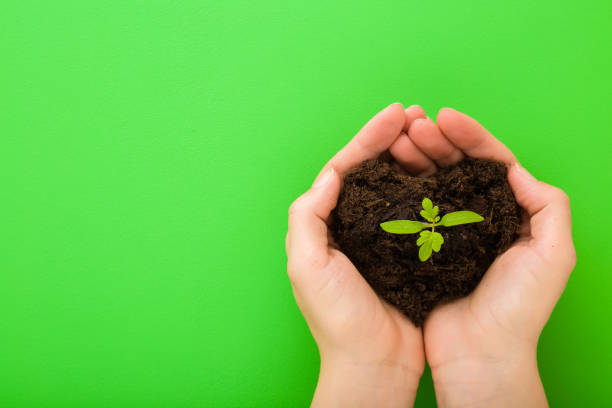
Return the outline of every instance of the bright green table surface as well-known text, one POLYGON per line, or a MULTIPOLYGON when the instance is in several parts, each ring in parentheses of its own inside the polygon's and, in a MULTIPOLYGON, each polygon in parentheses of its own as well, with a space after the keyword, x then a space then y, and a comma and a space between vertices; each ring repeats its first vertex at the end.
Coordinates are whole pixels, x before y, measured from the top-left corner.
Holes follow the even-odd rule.
MULTIPOLYGON (((0 5, 0 407, 288 407, 308 405, 315 384, 319 362, 315 345, 294 302, 285 270, 284 238, 288 204, 308 186, 319 169, 375 112, 392 102, 420 103, 432 117, 443 106, 455 107, 476 117, 509 146, 535 176, 566 189, 572 199, 578 266, 540 341, 539 359, 542 378, 553 407, 598 406, 610 401, 612 256, 610 248, 612 151, 611 5, 610 1, 404 1, 386 2, 364 1, 42 1, 4 0, 0 5)), ((416 406, 432 407, 434 398, 430 373, 425 373, 416 406)))

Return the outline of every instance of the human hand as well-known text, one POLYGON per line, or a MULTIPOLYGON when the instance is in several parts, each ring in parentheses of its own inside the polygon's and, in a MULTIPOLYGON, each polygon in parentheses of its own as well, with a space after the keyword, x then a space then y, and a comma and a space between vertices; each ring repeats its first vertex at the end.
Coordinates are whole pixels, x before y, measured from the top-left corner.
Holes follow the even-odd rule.
MULTIPOLYGON (((286 242, 289 275, 296 300, 318 345, 322 365, 312 406, 382 406, 387 407, 412 405, 424 367, 424 356, 422 330, 414 326, 402 313, 379 298, 347 257, 333 246, 328 233, 327 224, 328 218, 338 199, 343 174, 363 161, 385 154, 393 143, 404 139, 413 119, 414 109, 410 108, 405 111, 400 104, 392 104, 369 121, 350 142, 327 163, 310 189, 293 203, 289 211, 289 229, 286 242)), ((402 148, 394 166, 409 158, 410 152, 402 148)))
POLYGON ((426 174, 435 173, 437 166, 450 166, 465 156, 502 161, 508 165, 508 179, 518 204, 525 210, 519 239, 493 263, 474 292, 465 298, 434 308, 424 325, 424 340, 427 360, 431 368, 439 406, 546 406, 547 402, 537 369, 536 354, 538 338, 564 288, 576 261, 576 257, 571 234, 571 218, 568 196, 559 189, 536 180, 519 165, 514 155, 475 120, 454 110, 445 108, 437 115, 437 125, 429 119, 417 119, 411 124, 407 140, 397 140, 390 150, 410 152, 402 164, 414 172, 426 174))

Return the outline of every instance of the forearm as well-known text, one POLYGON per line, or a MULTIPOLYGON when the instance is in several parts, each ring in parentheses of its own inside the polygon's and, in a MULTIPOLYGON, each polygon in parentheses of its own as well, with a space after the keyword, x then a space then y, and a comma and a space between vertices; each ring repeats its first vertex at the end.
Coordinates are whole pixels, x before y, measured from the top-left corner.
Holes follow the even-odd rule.
POLYGON ((398 365, 364 365, 352 363, 328 363, 322 362, 318 383, 313 399, 312 407, 406 407, 413 406, 421 374, 414 371, 409 368, 398 365))
POLYGON ((548 403, 538 371, 536 358, 534 352, 526 355, 501 360, 495 359, 464 359, 432 369, 432 374, 438 406, 443 408, 452 407, 547 407, 548 403))

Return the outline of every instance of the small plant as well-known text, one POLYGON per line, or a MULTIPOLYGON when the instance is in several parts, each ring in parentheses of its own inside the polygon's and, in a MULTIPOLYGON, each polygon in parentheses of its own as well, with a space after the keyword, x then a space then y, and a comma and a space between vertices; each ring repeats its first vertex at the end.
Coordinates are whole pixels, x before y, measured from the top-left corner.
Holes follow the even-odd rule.
POLYGON ((483 217, 476 213, 471 211, 459 211, 448 213, 441 218, 438 215, 439 210, 438 206, 433 206, 432 201, 428 198, 424 198, 422 202, 423 210, 420 211, 421 216, 431 223, 424 223, 419 221, 403 220, 397 220, 389 221, 379 224, 384 231, 395 234, 410 234, 420 232, 420 236, 417 241, 419 248, 419 259, 423 262, 430 258, 433 251, 438 252, 444 242, 444 238, 440 233, 435 231, 436 226, 441 226, 450 227, 465 224, 484 221, 483 217), (422 230, 431 227, 431 230, 422 230))

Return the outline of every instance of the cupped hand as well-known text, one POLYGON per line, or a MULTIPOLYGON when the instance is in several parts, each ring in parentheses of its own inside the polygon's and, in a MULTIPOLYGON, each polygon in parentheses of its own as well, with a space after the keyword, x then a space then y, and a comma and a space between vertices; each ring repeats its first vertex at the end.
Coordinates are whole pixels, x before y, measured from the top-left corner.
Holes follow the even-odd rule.
POLYGON ((576 262, 576 256, 572 240, 570 208, 567 195, 557 188, 536 180, 519 164, 512 153, 475 120, 452 109, 444 108, 437 116, 437 125, 429 119, 416 119, 409 129, 407 140, 397 140, 390 150, 406 152, 402 164, 416 173, 431 174, 438 168, 454 164, 465 155, 505 162, 508 166, 508 180, 518 203, 524 212, 519 238, 509 249, 495 260, 474 292, 467 297, 435 308, 425 322, 424 333, 426 357, 432 371, 438 404, 442 406, 546 406, 546 399, 537 369, 536 352, 538 338, 566 284, 568 278, 576 262))
POLYGON ((437 115, 437 125, 416 105, 405 110, 395 103, 379 113, 324 167, 312 187, 291 205, 287 238, 288 270, 296 300, 305 317, 320 350, 321 370, 313 405, 348 406, 406 406, 413 401, 424 364, 424 352, 431 367, 439 406, 544 406, 546 401, 537 370, 536 351, 538 337, 562 291, 576 260, 571 234, 571 221, 568 198, 561 190, 536 180, 518 164, 514 155, 475 120, 454 110, 445 108, 437 115), (394 165, 414 175, 432 175, 440 167, 452 165, 466 156, 496 160, 508 164, 508 179, 518 203, 525 210, 519 240, 494 262, 475 291, 468 297, 437 307, 426 320, 423 333, 400 313, 377 296, 348 259, 334 247, 328 235, 327 224, 329 214, 336 204, 343 174, 363 161, 382 155, 391 156, 394 165))
POLYGON ((333 246, 328 233, 327 222, 339 196, 342 175, 365 160, 389 154, 393 157, 398 152, 394 165, 399 166, 414 153, 406 150, 411 144, 406 133, 414 119, 425 115, 419 107, 405 109, 399 104, 392 104, 369 121, 348 144, 327 163, 310 189, 292 204, 289 211, 289 229, 286 242, 289 275, 296 300, 318 345, 321 358, 321 370, 312 406, 407 406, 412 404, 425 365, 422 331, 411 323, 404 315, 379 298, 347 257, 333 246))

